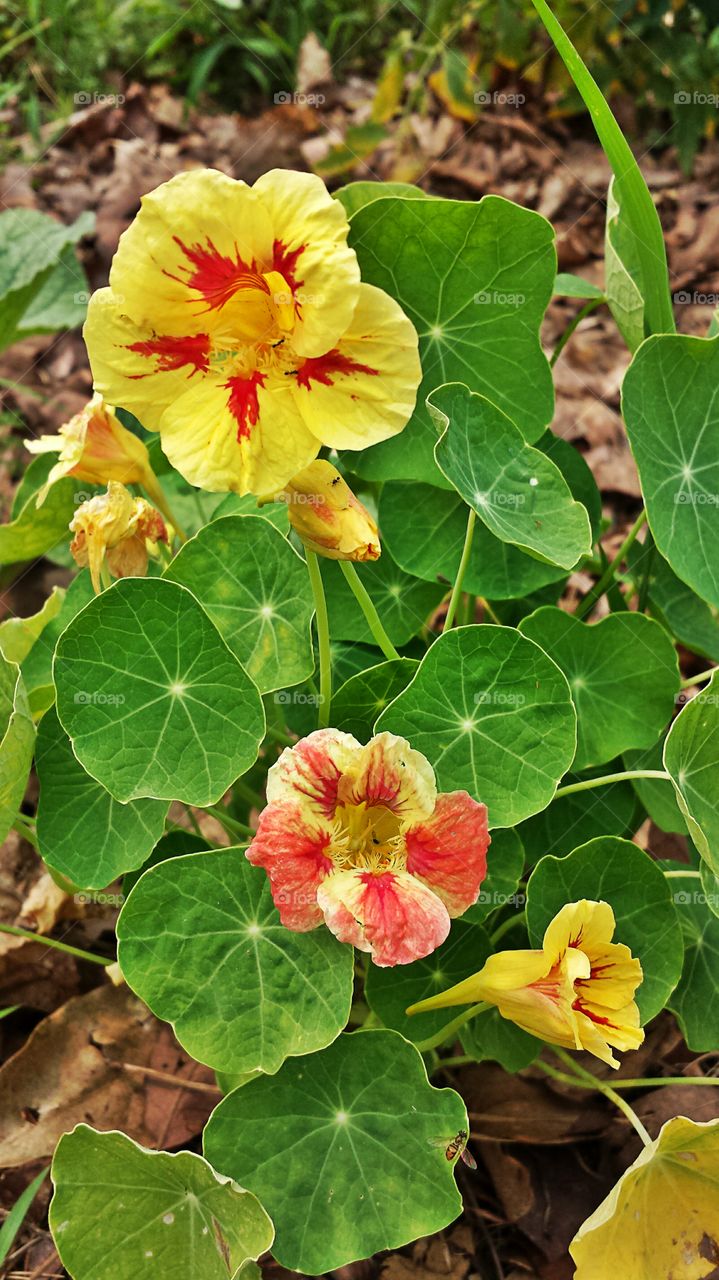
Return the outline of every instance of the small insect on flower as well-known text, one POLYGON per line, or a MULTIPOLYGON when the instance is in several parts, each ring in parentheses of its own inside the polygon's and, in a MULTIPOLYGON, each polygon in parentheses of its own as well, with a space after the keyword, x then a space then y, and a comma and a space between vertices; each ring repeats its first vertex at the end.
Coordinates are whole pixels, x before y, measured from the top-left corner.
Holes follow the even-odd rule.
POLYGON ((445 1148, 445 1156, 448 1161, 454 1161, 458 1156, 472 1171, 477 1169, 477 1162, 467 1148, 468 1134, 466 1130, 460 1129, 452 1139, 445 1137, 433 1139, 428 1139, 430 1145, 437 1148, 445 1148))

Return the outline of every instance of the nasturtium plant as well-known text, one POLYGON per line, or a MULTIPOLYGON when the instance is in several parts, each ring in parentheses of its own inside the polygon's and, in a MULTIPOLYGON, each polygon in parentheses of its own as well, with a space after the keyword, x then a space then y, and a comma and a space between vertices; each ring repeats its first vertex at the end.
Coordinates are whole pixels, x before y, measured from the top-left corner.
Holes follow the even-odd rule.
MULTIPOLYGON (((463 1066, 544 1073, 601 1093, 633 1126, 646 1150, 572 1242, 578 1279, 666 1280, 717 1262, 716 1130, 675 1116, 653 1140, 630 1100, 658 1083, 630 1065, 657 1017, 675 1022, 691 1053, 719 1053, 719 676, 719 475, 716 402, 719 338, 676 335, 662 232, 651 195, 613 115, 545 0, 532 0, 592 115, 611 169, 604 288, 556 272, 555 230, 543 216, 500 197, 452 200, 397 182, 354 182, 330 195, 320 175, 273 169, 250 186, 220 171, 191 168, 146 194, 114 257, 107 288, 93 294, 84 333, 95 389, 82 410, 38 440, 0 540, 4 582, 42 555, 62 571, 63 588, 0 626, 0 836, 12 829, 35 846, 59 895, 77 893, 57 937, 31 934, 125 986, 218 1084, 181 1077, 214 1106, 199 1151, 148 1151, 124 1134, 79 1125, 57 1144, 50 1224, 60 1258, 73 1280, 252 1276, 264 1252, 298 1274, 323 1274, 445 1228, 458 1217, 483 1118, 462 1100, 463 1066), (621 404, 643 494, 616 513, 578 448, 553 425, 553 369, 583 315, 579 307, 549 357, 539 338, 552 292, 610 311, 630 351, 621 404), (108 889, 122 901, 110 958, 110 919, 103 917, 102 956, 64 942, 66 920, 108 889), (695 1199, 686 1225, 670 1231, 672 1177, 695 1199), (606 1082, 621 1062, 629 1095, 606 1082)), ((9 304, 0 339, 57 324, 68 256, 88 221, 54 229, 34 259, 23 246, 32 211, 0 214, 0 294, 9 304)))

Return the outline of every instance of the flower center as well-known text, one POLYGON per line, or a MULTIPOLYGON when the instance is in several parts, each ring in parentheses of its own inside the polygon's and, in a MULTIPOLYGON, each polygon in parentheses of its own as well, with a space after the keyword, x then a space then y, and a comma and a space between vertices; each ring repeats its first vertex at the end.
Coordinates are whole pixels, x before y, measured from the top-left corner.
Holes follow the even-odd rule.
POLYGON ((337 867, 342 870, 355 868, 375 872, 404 869, 407 856, 401 821, 391 810, 381 805, 372 806, 363 801, 358 804, 341 804, 335 811, 330 852, 337 867))

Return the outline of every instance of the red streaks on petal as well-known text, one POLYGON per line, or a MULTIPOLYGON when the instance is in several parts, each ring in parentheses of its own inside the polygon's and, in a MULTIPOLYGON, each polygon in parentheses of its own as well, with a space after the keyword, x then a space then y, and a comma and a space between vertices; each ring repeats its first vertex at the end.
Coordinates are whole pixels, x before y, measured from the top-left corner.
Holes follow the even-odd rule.
POLYGON ((439 794, 432 817, 413 827, 406 833, 407 871, 421 878, 442 900, 452 916, 459 916, 476 901, 487 870, 486 854, 490 843, 487 822, 487 808, 462 791, 439 794))
MULTIPOLYGON (((138 341, 127 345, 128 350, 143 357, 156 359, 155 372, 175 372, 187 365, 192 366, 190 378, 197 372, 206 373, 209 369, 210 338, 208 334, 199 334, 178 337, 161 335, 151 339, 138 341)), ((130 375, 135 379, 142 379, 146 374, 130 375)))
POLYGON ((357 918, 363 926, 365 940, 371 945, 374 962, 380 966, 389 966, 410 963, 431 953, 445 940, 449 930, 449 917, 441 901, 418 882, 405 875, 398 876, 390 872, 379 873, 361 872, 358 877, 363 887, 359 901, 355 907, 357 918))
POLYGON ((575 999, 572 1005, 573 1010, 581 1013, 592 1021, 596 1025, 603 1026, 618 1030, 617 1024, 607 1017, 600 1015, 591 1010, 581 999, 575 999))
POLYGON ((297 277, 297 270, 298 260, 307 247, 303 244, 292 250, 280 240, 275 239, 273 243, 273 250, 272 269, 282 275, 293 295, 304 284, 304 280, 297 277))
POLYGON ((317 731, 287 751, 288 759, 286 765, 282 755, 278 763, 280 771, 285 773, 294 790, 309 799, 325 817, 333 817, 339 800, 338 794, 343 771, 333 757, 334 730, 317 731))
POLYGON ((237 441, 250 438, 251 428, 256 425, 259 417, 258 388, 265 385, 266 375, 257 370, 247 377, 232 376, 222 386, 230 391, 227 407, 237 423, 237 441))
POLYGON ((379 371, 367 365, 362 364, 343 354, 337 349, 333 349, 321 356, 306 359, 297 370, 297 385, 310 390, 312 381, 329 387, 334 385, 334 376, 341 375, 363 374, 370 376, 377 376, 379 371))
POLYGON ((334 866, 327 852, 331 834, 321 826, 308 823, 300 805, 278 802, 267 806, 260 817, 257 832, 246 853, 248 860, 255 866, 263 868, 269 877, 273 898, 283 925, 296 931, 307 931, 322 922, 322 913, 316 903, 317 888, 334 866))
POLYGON ((165 270, 164 274, 180 283, 198 291, 206 301, 208 310, 220 310, 239 289, 257 289, 269 294, 269 286, 254 261, 247 263, 242 259, 236 246, 234 258, 219 251, 210 238, 206 238, 205 244, 198 243, 188 246, 177 236, 172 237, 191 265, 181 268, 187 274, 183 277, 174 275, 165 270))

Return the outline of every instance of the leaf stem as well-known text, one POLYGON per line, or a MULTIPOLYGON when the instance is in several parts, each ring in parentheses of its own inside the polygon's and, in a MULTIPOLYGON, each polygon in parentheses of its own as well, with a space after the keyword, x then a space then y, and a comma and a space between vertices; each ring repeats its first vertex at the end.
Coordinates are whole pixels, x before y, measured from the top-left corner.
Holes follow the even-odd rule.
POLYGON ((452 591, 444 624, 444 631, 449 631, 453 625, 462 591, 464 578, 470 557, 476 520, 476 514, 473 508, 469 508, 464 544, 455 582, 452 591))
POLYGON ((216 819, 224 829, 230 837, 240 836, 244 842, 248 835, 251 839, 256 833, 252 828, 245 824, 237 821, 223 809, 221 805, 206 806, 205 811, 216 819))
POLYGON ((308 547, 305 547, 306 560, 315 606, 315 615, 319 650, 320 670, 320 700, 318 708, 318 728, 325 728, 329 725, 332 693, 332 677, 330 639, 328 615, 325 594, 317 554, 308 547))
POLYGON ((549 362, 551 368, 555 365, 562 351, 582 320, 590 314, 598 307, 607 301, 605 297, 591 299, 586 302, 567 325, 557 342, 549 362))
POLYGON ((522 911, 510 916, 501 923, 491 935, 491 941, 494 946, 508 932, 517 924, 520 923, 526 919, 526 909, 522 911))
MULTIPOLYGON (((719 1087, 719 1077, 666 1076, 662 1077, 618 1078, 611 1087, 615 1090, 649 1088, 679 1085, 694 1085, 719 1087)), ((564 1083, 570 1084, 579 1088, 592 1089, 596 1088, 596 1078, 587 1073, 591 1077, 592 1083, 586 1082, 574 1076, 559 1070, 538 1058, 532 1065, 538 1067, 548 1075, 564 1083)))
POLYGON ((576 1078, 588 1084, 600 1092, 611 1101, 625 1115, 640 1137, 645 1146, 652 1146, 653 1140, 641 1121, 627 1101, 623 1098, 605 1081, 598 1078, 575 1062, 567 1051, 557 1046, 552 1046, 552 1051, 565 1065, 576 1078))
POLYGON ((371 632, 379 648, 388 660, 396 660, 400 658, 399 654, 386 633, 376 608, 364 585, 361 581, 353 563, 345 561, 339 561, 340 567, 363 612, 371 632))
POLYGON ((680 684, 681 689, 685 689, 690 688, 702 682, 709 680, 719 668, 713 667, 699 674, 683 679, 680 684))
POLYGON ((107 967, 115 963, 113 959, 99 956, 56 940, 23 928, 3 923, 0 923, 0 932, 5 933, 31 941, 56 949, 80 959, 107 967))
POLYGON ((292 746, 296 745, 296 739, 275 726, 267 723, 266 730, 266 737, 283 746, 292 746))
POLYGON ((629 770, 606 775, 600 777, 587 779, 558 788, 555 793, 554 799, 567 795, 609 784, 622 781, 636 779, 653 779, 670 780, 670 775, 662 770, 640 770, 629 770))
POLYGON ((450 1037, 454 1037, 454 1033, 469 1021, 479 1014, 489 1010, 492 1006, 485 1002, 479 1002, 454 1019, 433 1036, 424 1041, 415 1042, 415 1046, 422 1054, 441 1045, 450 1037))
POLYGON ((666 878, 701 878, 701 872, 687 867, 687 870, 670 870, 662 872, 666 878))
POLYGON ((39 851, 36 829, 23 814, 18 813, 13 822, 13 828, 37 851, 39 851))
POLYGON ((626 554, 647 520, 647 511, 643 507, 616 554, 599 580, 579 604, 574 613, 575 618, 582 619, 591 612, 595 605, 613 581, 616 570, 625 558, 626 554))

